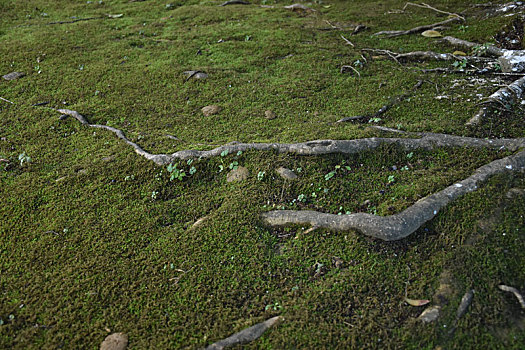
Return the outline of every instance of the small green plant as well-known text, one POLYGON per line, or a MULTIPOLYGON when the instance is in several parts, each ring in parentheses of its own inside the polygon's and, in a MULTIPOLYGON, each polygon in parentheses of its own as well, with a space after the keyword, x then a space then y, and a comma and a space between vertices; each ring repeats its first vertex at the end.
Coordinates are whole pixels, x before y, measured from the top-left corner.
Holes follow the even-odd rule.
POLYGON ((124 180, 127 181, 131 181, 135 179, 134 175, 129 175, 125 177, 124 180))
POLYGON ((369 123, 377 123, 381 121, 382 121, 382 119, 378 117, 374 117, 369 119, 369 123))
POLYGON ((234 170, 238 168, 238 162, 236 161, 234 161, 229 164, 229 169, 234 170))
POLYGON ((19 154, 18 158, 20 163, 20 166, 23 166, 25 162, 26 163, 31 163, 32 161, 32 159, 24 152, 20 154, 19 154))
POLYGON ((266 311, 271 310, 275 311, 279 311, 283 309, 283 306, 278 302, 274 302, 276 303, 266 305, 265 310, 266 311))
POLYGON ((474 56, 480 56, 486 54, 487 51, 490 45, 488 44, 490 43, 485 43, 483 44, 474 46, 472 50, 474 56))
POLYGON ((325 181, 329 181, 331 178, 335 176, 336 172, 336 170, 334 170, 330 172, 326 174, 325 174, 324 178, 325 176, 325 181))
POLYGON ((265 175, 265 171, 259 171, 257 175, 257 179, 258 181, 262 181, 265 175))
POLYGON ((453 62, 452 64, 455 68, 460 69, 464 69, 468 66, 467 65, 468 62, 466 58, 461 59, 463 60, 453 62))
POLYGON ((415 153, 411 152, 407 154, 407 158, 410 159, 415 155, 413 154, 415 153))
POLYGON ((299 194, 297 198, 298 201, 301 202, 306 202, 306 196, 303 194, 299 194))
POLYGON ((159 193, 158 191, 152 191, 151 195, 151 199, 154 200, 156 200, 159 193))
POLYGON ((394 175, 390 175, 389 177, 388 175, 388 183, 391 183, 395 182, 395 179, 394 175))
POLYGON ((170 163, 167 168, 167 171, 171 174, 170 177, 170 181, 172 181, 176 179, 182 181, 186 174, 184 170, 178 168, 178 163, 174 165, 175 164, 170 163))

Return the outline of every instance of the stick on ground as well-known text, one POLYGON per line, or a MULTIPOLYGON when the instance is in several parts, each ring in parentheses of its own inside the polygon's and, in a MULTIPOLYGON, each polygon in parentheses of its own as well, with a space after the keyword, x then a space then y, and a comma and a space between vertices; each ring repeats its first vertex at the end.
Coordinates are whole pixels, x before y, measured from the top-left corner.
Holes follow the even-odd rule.
POLYGON ((433 24, 420 26, 407 30, 381 31, 372 35, 375 36, 385 36, 388 38, 400 36, 420 33, 427 30, 434 29, 441 26, 452 23, 457 22, 463 20, 459 17, 455 17, 433 24))

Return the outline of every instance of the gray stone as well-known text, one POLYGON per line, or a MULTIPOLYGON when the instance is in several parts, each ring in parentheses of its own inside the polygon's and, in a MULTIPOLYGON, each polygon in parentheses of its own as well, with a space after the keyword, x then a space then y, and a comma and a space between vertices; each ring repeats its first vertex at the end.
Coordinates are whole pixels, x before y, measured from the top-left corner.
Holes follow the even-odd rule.
POLYGON ((265 118, 269 120, 273 120, 273 119, 277 118, 277 116, 274 112, 270 110, 266 110, 265 113, 265 118))
POLYGON ((192 79, 190 78, 197 79, 206 79, 208 76, 208 74, 204 72, 198 71, 193 71, 189 70, 191 71, 184 71, 183 74, 187 76, 187 79, 192 79))
POLYGON ((227 182, 238 182, 243 181, 247 179, 249 175, 249 172, 247 168, 240 166, 228 173, 227 178, 227 182))
POLYGON ((208 105, 210 106, 206 106, 201 109, 202 113, 207 117, 218 113, 222 110, 221 109, 219 106, 215 105, 208 105))
POLYGON ((288 180, 292 180, 297 179, 298 176, 291 170, 283 167, 279 167, 276 171, 281 177, 288 180))
POLYGON ((520 73, 525 72, 525 50, 505 50, 502 57, 501 55, 498 59, 502 72, 507 73, 520 73))
POLYGON ((107 336, 100 346, 100 350, 124 350, 127 348, 128 342, 128 338, 127 334, 123 333, 114 333, 112 334, 107 336))
POLYGON ((2 76, 6 80, 14 80, 22 77, 25 76, 25 73, 21 72, 12 72, 2 76))
POLYGON ((428 308, 424 310, 420 316, 419 315, 418 319, 424 322, 432 322, 436 320, 439 316, 440 311, 441 307, 439 306, 434 306, 428 308))

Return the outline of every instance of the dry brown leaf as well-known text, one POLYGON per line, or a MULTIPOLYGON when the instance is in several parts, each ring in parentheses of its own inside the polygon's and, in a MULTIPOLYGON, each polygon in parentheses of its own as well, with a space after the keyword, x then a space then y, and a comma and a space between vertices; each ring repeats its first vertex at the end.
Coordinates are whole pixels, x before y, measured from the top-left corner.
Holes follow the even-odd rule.
POLYGON ((424 299, 420 300, 416 299, 413 299, 405 298, 405 300, 409 305, 416 306, 422 306, 427 304, 431 301, 424 299))
POLYGON ((431 38, 442 37, 442 34, 440 32, 433 30, 427 30, 422 33, 423 36, 431 38))

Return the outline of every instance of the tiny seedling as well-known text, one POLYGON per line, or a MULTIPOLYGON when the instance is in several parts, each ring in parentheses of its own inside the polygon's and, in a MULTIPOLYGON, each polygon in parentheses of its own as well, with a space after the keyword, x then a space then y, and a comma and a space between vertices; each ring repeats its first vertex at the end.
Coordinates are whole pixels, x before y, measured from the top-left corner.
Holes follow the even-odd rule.
POLYGON ((265 171, 259 171, 257 175, 257 179, 258 181, 262 181, 265 175, 265 171))
POLYGON ((279 302, 274 302, 276 303, 266 305, 265 310, 266 311, 270 310, 277 311, 278 311, 283 309, 282 304, 281 306, 279 302))
POLYGON ((23 166, 24 163, 31 163, 32 161, 32 159, 24 152, 20 154, 19 154, 18 158, 20 162, 20 166, 23 166))
POLYGON ((167 171, 171 174, 170 177, 170 181, 177 179, 181 181, 183 180, 183 179, 186 175, 185 171, 182 169, 177 169, 178 163, 174 165, 171 163, 170 163, 167 168, 167 171))
POLYGON ((394 175, 390 175, 389 177, 388 175, 388 183, 392 183, 396 180, 395 179, 394 175))
POLYGON ((453 66, 458 69, 464 69, 468 66, 467 65, 468 62, 466 58, 462 59, 463 60, 453 62, 453 66))

